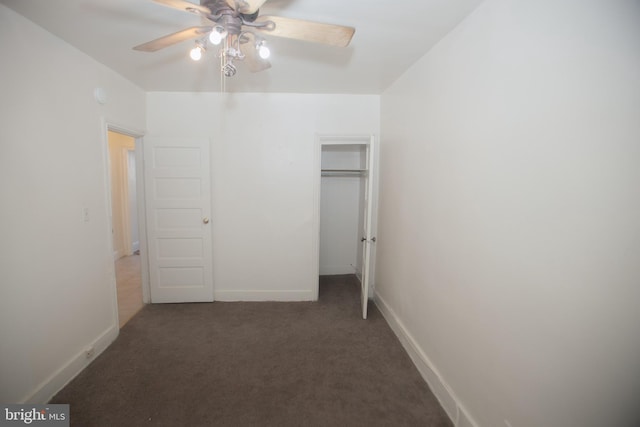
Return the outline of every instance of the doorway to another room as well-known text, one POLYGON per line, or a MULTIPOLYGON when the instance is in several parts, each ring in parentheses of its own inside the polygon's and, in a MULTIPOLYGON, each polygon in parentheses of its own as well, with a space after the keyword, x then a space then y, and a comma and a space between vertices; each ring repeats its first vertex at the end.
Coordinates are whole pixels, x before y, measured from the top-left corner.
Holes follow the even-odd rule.
POLYGON ((140 237, 138 215, 138 205, 136 172, 135 137, 108 130, 108 136, 110 175, 113 252, 115 267, 119 328, 122 328, 144 305, 143 299, 140 248, 140 237))

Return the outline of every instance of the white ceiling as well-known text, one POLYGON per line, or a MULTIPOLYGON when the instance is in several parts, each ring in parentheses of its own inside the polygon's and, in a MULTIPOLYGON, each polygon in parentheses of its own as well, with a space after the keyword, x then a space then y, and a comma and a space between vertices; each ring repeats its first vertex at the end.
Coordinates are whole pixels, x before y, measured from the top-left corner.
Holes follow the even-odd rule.
MULTIPOLYGON (((379 94, 473 10, 482 0, 269 0, 260 10, 261 14, 276 15, 355 27, 356 31, 349 48, 340 48, 267 36, 272 53, 272 68, 256 74, 249 73, 241 63, 237 75, 226 80, 226 91, 379 94)), ((200 63, 191 61, 187 55, 194 42, 187 41, 153 53, 133 51, 133 46, 200 23, 201 18, 148 0, 0 0, 6 5, 117 72, 147 91, 221 91, 219 61, 211 51, 200 63)))

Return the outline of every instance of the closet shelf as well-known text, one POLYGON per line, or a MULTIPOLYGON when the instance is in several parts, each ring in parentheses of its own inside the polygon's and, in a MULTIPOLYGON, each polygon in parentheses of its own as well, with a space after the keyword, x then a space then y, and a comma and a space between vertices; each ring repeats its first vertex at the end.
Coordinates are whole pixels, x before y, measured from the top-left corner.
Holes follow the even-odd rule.
POLYGON ((366 169, 321 169, 321 171, 326 172, 365 172, 368 170, 366 169))
POLYGON ((342 175, 347 176, 364 175, 367 173, 367 169, 321 169, 321 176, 340 176, 342 175))

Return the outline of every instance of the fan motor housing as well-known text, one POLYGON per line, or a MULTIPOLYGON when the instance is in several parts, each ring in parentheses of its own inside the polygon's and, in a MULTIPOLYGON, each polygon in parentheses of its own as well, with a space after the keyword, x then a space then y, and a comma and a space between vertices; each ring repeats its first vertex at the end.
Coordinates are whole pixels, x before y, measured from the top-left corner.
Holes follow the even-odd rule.
POLYGON ((224 14, 217 22, 217 23, 223 26, 227 30, 229 34, 233 34, 236 35, 240 34, 242 25, 242 19, 237 16, 228 15, 224 14))
POLYGON ((241 32, 241 28, 244 22, 254 22, 259 15, 259 10, 257 10, 253 13, 249 14, 245 14, 237 11, 230 7, 228 3, 224 0, 206 0, 201 3, 210 9, 213 16, 216 17, 215 22, 225 27, 227 31, 231 34, 237 35, 241 32))

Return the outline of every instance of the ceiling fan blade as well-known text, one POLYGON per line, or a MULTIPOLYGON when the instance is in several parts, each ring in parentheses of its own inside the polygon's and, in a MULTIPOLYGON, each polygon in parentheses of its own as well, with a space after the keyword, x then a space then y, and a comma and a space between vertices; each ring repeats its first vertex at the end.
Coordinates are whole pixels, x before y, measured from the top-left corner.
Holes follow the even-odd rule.
POLYGON ((261 58, 258 53, 254 46, 254 43, 250 43, 241 49, 245 56, 244 61, 245 61, 250 72, 255 73, 266 70, 271 68, 271 63, 266 59, 261 58))
POLYGON ((351 27, 307 21, 276 16, 260 16, 255 22, 263 22, 270 21, 276 24, 272 30, 267 27, 254 29, 270 35, 326 44, 341 47, 345 47, 349 44, 354 33, 355 29, 351 27))
POLYGON ((200 14, 211 15, 211 11, 208 7, 197 4, 192 3, 184 0, 152 0, 158 3, 177 9, 185 11, 196 14, 200 14))
POLYGON ((256 12, 267 0, 226 0, 226 2, 230 7, 239 12, 243 14, 252 14, 256 12))
POLYGON ((182 30, 172 34, 164 36, 146 43, 134 47, 133 49, 135 50, 147 52, 153 52, 178 43, 184 41, 204 36, 205 35, 212 30, 212 27, 204 26, 197 26, 182 30))

